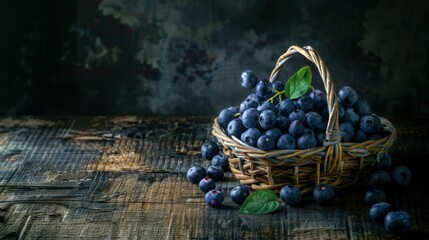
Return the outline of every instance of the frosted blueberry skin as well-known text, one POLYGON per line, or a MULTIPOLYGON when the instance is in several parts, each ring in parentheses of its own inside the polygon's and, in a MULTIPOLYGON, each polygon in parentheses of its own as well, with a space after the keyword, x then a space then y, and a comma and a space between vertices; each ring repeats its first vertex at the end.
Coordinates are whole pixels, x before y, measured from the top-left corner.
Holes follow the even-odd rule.
POLYGON ((304 126, 303 122, 302 122, 298 120, 295 120, 290 123, 290 125, 288 131, 294 138, 298 138, 302 135, 304 134, 304 126))
POLYGON ((392 211, 386 214, 385 218, 384 219, 384 223, 385 229, 389 232, 397 234, 401 234, 409 232, 412 226, 412 221, 410 216, 407 212, 400 210, 402 211, 392 211))
POLYGON ((354 108, 355 108, 356 115, 357 114, 361 117, 366 115, 370 115, 372 112, 371 108, 368 102, 364 100, 359 100, 356 104, 354 108))
POLYGON ((264 79, 260 81, 259 80, 256 86, 255 92, 257 96, 258 96, 265 99, 265 98, 269 97, 272 93, 272 86, 271 82, 267 79, 264 79))
POLYGON ((233 110, 229 109, 224 109, 219 113, 218 118, 219 125, 223 128, 226 129, 230 121, 232 121, 234 118, 234 114, 235 114, 233 110))
POLYGON ((238 185, 231 190, 230 196, 233 201, 234 202, 239 205, 241 205, 250 194, 250 192, 251 192, 249 187, 245 185, 238 185))
POLYGON ((274 150, 276 147, 276 143, 273 137, 268 135, 263 135, 257 139, 257 145, 258 149, 265 151, 267 151, 274 150))
POLYGON ((403 187, 407 187, 410 183, 412 179, 412 175, 411 171, 407 166, 403 165, 399 165, 395 167, 394 167, 391 172, 391 176, 394 183, 398 186, 403 187))
POLYGON ((242 122, 243 121, 239 118, 235 118, 229 123, 226 130, 229 137, 233 136, 237 138, 240 138, 241 135, 246 129, 242 122))
POLYGON ((320 114, 316 112, 312 112, 312 111, 305 114, 305 118, 304 125, 309 128, 315 131, 316 132, 321 132, 325 130, 326 130, 326 126, 325 122, 320 114))
POLYGON ((255 108, 250 108, 246 110, 243 113, 241 117, 243 125, 247 128, 254 128, 259 126, 259 121, 258 123, 259 117, 259 111, 255 108))
POLYGON ((242 133, 240 139, 245 143, 253 147, 256 147, 257 145, 258 138, 262 135, 260 131, 256 128, 250 128, 248 129, 242 133))
POLYGON ((200 166, 193 165, 190 169, 188 169, 186 176, 187 180, 191 182, 191 183, 198 184, 200 181, 202 179, 207 175, 206 170, 204 167, 200 166))
POLYGON ((277 119, 277 116, 275 112, 271 110, 267 109, 262 112, 261 113, 259 116, 259 125, 264 129, 269 129, 274 127, 276 123, 277 119))
POLYGON ((221 167, 215 166, 209 166, 207 169, 207 176, 215 181, 215 182, 222 181, 224 176, 224 172, 221 167))
POLYGON ((216 166, 221 167, 224 172, 226 172, 230 170, 229 167, 229 162, 228 158, 224 155, 219 155, 219 154, 213 157, 211 162, 212 164, 212 166, 216 166))
POLYGON ((294 206, 300 203, 302 199, 300 190, 294 185, 290 184, 288 184, 281 189, 280 193, 280 197, 284 203, 294 206))
POLYGON ((276 105, 272 104, 274 103, 268 102, 264 102, 258 106, 257 109, 260 113, 265 110, 268 109, 272 111, 276 112, 276 105))
POLYGON ((295 107, 295 102, 289 99, 284 99, 276 105, 276 108, 278 112, 278 114, 283 116, 288 117, 291 112, 294 111, 295 107))
POLYGON ((303 96, 299 98, 297 102, 297 108, 301 109, 302 110, 306 113, 314 110, 315 106, 314 100, 309 96, 303 96))
POLYGON ((314 134, 305 134, 301 136, 300 136, 297 141, 297 147, 300 149, 307 149, 312 148, 317 146, 317 140, 314 134))
POLYGON ((277 91, 278 92, 285 90, 285 84, 283 82, 276 80, 277 81, 273 81, 272 84, 273 89, 277 91))
POLYGON ((250 94, 246 97, 246 101, 254 100, 252 101, 254 101, 259 105, 263 103, 265 101, 264 98, 257 96, 256 93, 252 93, 250 94))
POLYGON ((369 211, 369 215, 372 221, 379 224, 383 224, 385 216, 390 212, 392 211, 392 205, 386 202, 380 202, 371 206, 371 207, 369 211))
POLYGON ((353 126, 357 124, 355 123, 358 123, 360 118, 359 119, 359 115, 354 112, 356 111, 352 108, 346 108, 345 111, 343 118, 341 120, 346 122, 350 122, 353 126))
POLYGON ((332 186, 328 184, 320 184, 316 186, 313 191, 313 198, 316 203, 327 205, 328 204, 332 204, 333 201, 335 196, 335 192, 332 186))
POLYGON ((310 97, 313 99, 314 103, 315 110, 316 109, 320 109, 326 107, 327 107, 327 100, 325 92, 322 91, 318 89, 314 89, 310 94, 310 97))
POLYGON ((355 90, 348 86, 343 86, 338 92, 338 96, 339 100, 344 106, 348 107, 352 107, 356 104, 358 100, 358 96, 355 90))
POLYGON ((206 178, 201 179, 199 183, 199 187, 202 192, 206 193, 211 190, 215 189, 216 185, 214 180, 208 177, 204 177, 206 178))
POLYGON ((216 155, 219 154, 219 149, 216 143, 212 141, 210 141, 203 143, 203 145, 201 147, 201 154, 205 159, 210 160, 216 155))
POLYGON ((282 134, 282 131, 278 128, 274 128, 266 130, 264 134, 269 136, 273 137, 273 138, 276 142, 282 134))
MULTIPOLYGON (((300 109, 295 109, 294 111, 290 113, 288 117, 289 117, 290 122, 295 121, 293 120, 298 120, 302 122, 306 121, 305 120, 305 112, 300 109)), ((327 117, 326 118, 327 120, 327 117)))
POLYGON ((364 199, 366 204, 370 207, 375 204, 381 202, 386 202, 386 197, 385 193, 377 189, 369 189, 364 195, 364 199))
POLYGON ((250 89, 255 88, 258 81, 256 74, 251 70, 246 70, 242 72, 241 77, 241 86, 243 86, 245 88, 250 89))
POLYGON ((284 150, 289 149, 296 149, 296 139, 290 134, 287 133, 280 136, 277 142, 277 148, 280 149, 284 150))
POLYGON ((212 207, 220 207, 222 204, 224 200, 224 196, 223 193, 218 190, 211 190, 205 194, 205 200, 206 204, 212 207))
POLYGON ((359 127, 361 130, 367 134, 372 134, 378 132, 380 132, 382 129, 381 121, 380 121, 379 117, 378 117, 374 115, 365 115, 367 116, 363 116, 360 120, 359 127))

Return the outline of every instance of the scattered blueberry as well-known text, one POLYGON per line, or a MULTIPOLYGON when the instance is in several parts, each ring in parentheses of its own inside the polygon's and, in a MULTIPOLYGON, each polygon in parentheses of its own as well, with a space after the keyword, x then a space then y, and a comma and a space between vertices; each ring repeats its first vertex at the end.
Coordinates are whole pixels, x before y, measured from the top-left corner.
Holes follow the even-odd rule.
POLYGON ((193 166, 189 169, 188 170, 186 176, 189 182, 190 181, 192 183, 197 184, 199 183, 201 179, 202 179, 207 176, 205 168, 204 168, 200 166, 195 166, 197 165, 193 166))
POLYGON ((257 83, 257 77, 255 73, 251 70, 246 70, 242 72, 241 77, 241 85, 245 88, 250 89, 255 88, 255 87, 257 83))
POLYGON ((216 143, 212 141, 207 141, 209 142, 205 142, 201 147, 201 153, 204 158, 208 160, 211 160, 215 155, 219 154, 219 149, 216 143))
POLYGON ((379 170, 372 173, 369 178, 370 184, 373 188, 380 189, 382 189, 386 187, 390 184, 390 174, 386 171, 382 170, 379 170))
POLYGON ((217 207, 221 206, 224 200, 224 196, 222 192, 218 190, 211 190, 205 194, 205 200, 206 204, 212 207, 217 207))
POLYGON ((323 184, 323 183, 316 186, 313 191, 313 198, 316 203, 323 204, 331 204, 333 201, 335 196, 335 192, 332 186, 328 184, 323 184))
POLYGON ((371 206, 370 210, 369 211, 369 215, 372 221, 379 224, 383 224, 386 214, 392 211, 392 205, 386 202, 380 202, 371 206))
POLYGON ((200 180, 199 185, 200 190, 205 193, 206 193, 211 190, 215 189, 215 185, 216 186, 215 182, 212 178, 206 177, 204 177, 204 178, 200 180))
POLYGON ((385 218, 384 219, 384 223, 385 229, 389 232, 397 234, 401 234, 406 233, 411 229, 412 225, 412 221, 410 216, 407 212, 400 210, 402 211, 392 211, 386 214, 385 218))
POLYGON ((407 166, 403 165, 398 165, 392 169, 391 174, 392 179, 395 184, 401 187, 407 187, 410 183, 412 178, 412 174, 410 169, 407 166))
POLYGON ((231 190, 230 196, 233 201, 237 204, 241 205, 250 194, 250 189, 248 186, 244 185, 238 185, 231 190))
POLYGON ((211 162, 212 164, 212 166, 216 166, 221 167, 224 172, 230 171, 229 170, 229 163, 228 158, 224 155, 219 155, 219 154, 213 157, 211 162))
POLYGON ((379 190, 375 189, 371 189, 367 191, 364 196, 365 203, 370 207, 375 204, 381 202, 386 202, 386 197, 385 193, 379 190))
POLYGON ((207 169, 207 176, 211 178, 216 182, 220 181, 222 180, 224 176, 224 172, 221 167, 217 166, 209 166, 207 169))
POLYGON ((284 202, 289 205, 297 205, 302 199, 300 190, 294 185, 290 184, 289 184, 285 186, 280 190, 280 197, 282 200, 284 202))
POLYGON ((358 98, 357 94, 355 90, 348 86, 345 86, 341 88, 338 93, 338 97, 340 101, 344 106, 348 107, 352 107, 357 103, 358 99, 358 98))

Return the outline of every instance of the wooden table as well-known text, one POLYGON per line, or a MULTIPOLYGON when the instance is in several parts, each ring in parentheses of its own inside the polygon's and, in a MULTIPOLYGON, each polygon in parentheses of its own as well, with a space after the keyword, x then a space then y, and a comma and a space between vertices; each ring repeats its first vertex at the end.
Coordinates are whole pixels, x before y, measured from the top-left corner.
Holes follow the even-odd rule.
MULTIPOLYGON (((67 238, 122 239, 342 239, 394 239, 398 236, 386 233, 384 227, 371 223, 362 196, 369 187, 361 186, 337 193, 334 206, 318 206, 308 197, 304 199, 304 203, 297 207, 284 206, 273 214, 258 216, 241 215, 237 213, 238 207, 229 197, 229 192, 237 184, 230 172, 218 186, 226 195, 222 208, 212 208, 205 205, 203 195, 196 186, 185 180, 185 173, 192 164, 200 164, 206 167, 211 164, 199 155, 200 146, 207 139, 214 139, 210 132, 212 117, 124 117, 43 117, 0 118, 0 239, 63 239, 67 238)), ((429 198, 427 177, 429 149, 429 124, 427 120, 400 120, 393 121, 398 130, 398 138, 391 152, 396 163, 405 163, 413 170, 413 185, 406 189, 391 188, 386 191, 389 203, 409 212, 413 220, 413 230, 407 237, 418 239, 428 237, 429 221, 429 198)))

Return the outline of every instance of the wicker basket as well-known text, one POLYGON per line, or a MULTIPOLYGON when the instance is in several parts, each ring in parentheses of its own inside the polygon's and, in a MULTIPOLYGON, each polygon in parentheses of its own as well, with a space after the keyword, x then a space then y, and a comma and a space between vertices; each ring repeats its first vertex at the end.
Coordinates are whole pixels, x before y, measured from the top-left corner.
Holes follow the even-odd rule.
POLYGON ((323 146, 307 149, 263 151, 248 145, 234 137, 229 137, 218 123, 217 117, 214 121, 212 133, 224 147, 222 152, 229 157, 229 163, 231 170, 235 177, 242 184, 250 185, 253 190, 264 189, 271 189, 278 191, 284 186, 290 183, 294 184, 305 194, 311 192, 315 186, 321 183, 329 183, 337 189, 344 189, 362 180, 363 173, 377 162, 381 154, 388 151, 396 138, 396 129, 387 119, 380 117, 385 134, 384 138, 376 140, 369 140, 361 143, 341 142, 341 137, 339 129, 339 116, 338 111, 339 107, 334 85, 328 70, 317 52, 310 46, 303 47, 291 46, 284 54, 280 56, 270 76, 270 82, 274 81, 285 62, 295 53, 299 53, 315 64, 321 76, 327 96, 329 115, 326 131, 326 136, 323 146))

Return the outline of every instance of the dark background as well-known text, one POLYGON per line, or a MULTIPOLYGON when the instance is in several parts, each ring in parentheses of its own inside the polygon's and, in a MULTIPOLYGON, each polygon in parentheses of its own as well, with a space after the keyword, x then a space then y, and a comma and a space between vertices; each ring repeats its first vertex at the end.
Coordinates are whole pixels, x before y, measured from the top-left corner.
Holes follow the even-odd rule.
MULTIPOLYGON (((253 0, 161 1, 149 0, 35 1, 7 1, 2 3, 1 11, 0 66, 0 115, 116 115, 120 114, 137 115, 216 115, 223 108, 233 105, 238 105, 249 92, 240 86, 239 77, 243 69, 253 69, 260 78, 268 78, 277 58, 291 45, 310 45, 318 50, 330 71, 336 88, 349 85, 356 89, 360 97, 368 100, 377 114, 390 116, 429 117, 429 83, 427 74, 429 50, 429 11, 425 1, 378 0, 342 1, 289 1, 275 0, 263 1, 253 0)), ((308 63, 297 57, 282 71, 281 80, 285 80, 299 67, 308 63)), ((320 79, 314 78, 314 84, 320 88, 320 79)), ((318 73, 313 68, 313 76, 318 73)))

